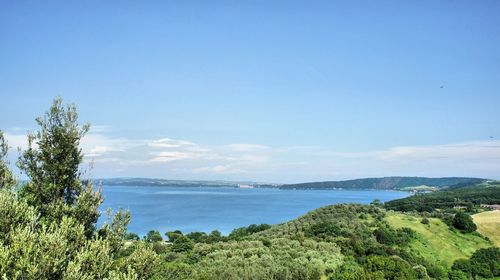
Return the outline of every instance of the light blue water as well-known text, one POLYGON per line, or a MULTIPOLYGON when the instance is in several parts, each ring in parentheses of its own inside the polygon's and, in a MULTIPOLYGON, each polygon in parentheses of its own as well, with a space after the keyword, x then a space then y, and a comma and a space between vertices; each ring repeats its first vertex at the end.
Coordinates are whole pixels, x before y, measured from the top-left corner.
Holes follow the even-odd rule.
POLYGON ((274 224, 284 222, 295 218, 322 206, 341 203, 369 203, 376 199, 384 201, 405 197, 409 193, 394 191, 368 190, 353 191, 349 190, 284 190, 263 188, 259 189, 243 189, 227 187, 172 187, 138 186, 103 186, 104 202, 100 210, 110 207, 114 210, 121 208, 130 209, 132 216, 132 220, 129 226, 129 231, 137 233, 141 236, 151 229, 159 230, 162 234, 167 231, 178 229, 184 232, 199 231, 208 232, 217 229, 226 234, 238 227, 263 223, 274 224))

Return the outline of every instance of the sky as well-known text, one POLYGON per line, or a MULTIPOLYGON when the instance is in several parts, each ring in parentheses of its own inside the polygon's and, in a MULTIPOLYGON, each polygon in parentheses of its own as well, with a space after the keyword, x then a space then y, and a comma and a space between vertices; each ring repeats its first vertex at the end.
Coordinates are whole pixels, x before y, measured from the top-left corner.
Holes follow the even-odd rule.
POLYGON ((26 147, 26 132, 36 130, 35 118, 46 112, 55 96, 78 105, 81 123, 90 123, 93 127, 82 143, 86 163, 93 162, 92 177, 150 177, 172 179, 241 180, 282 183, 387 176, 469 176, 500 179, 500 1, 399 1, 19 1, 0 1, 0 125, 11 145, 10 162, 14 163, 18 155, 16 147, 26 147))

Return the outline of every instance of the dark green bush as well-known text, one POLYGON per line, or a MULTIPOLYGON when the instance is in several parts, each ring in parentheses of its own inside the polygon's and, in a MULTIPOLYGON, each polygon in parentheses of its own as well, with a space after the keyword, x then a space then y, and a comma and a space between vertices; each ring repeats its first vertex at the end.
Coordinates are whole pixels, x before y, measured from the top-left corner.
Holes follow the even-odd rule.
POLYGON ((463 232, 467 233, 474 232, 477 228, 477 226, 475 225, 471 216, 466 214, 462 212, 458 212, 454 217, 452 223, 453 227, 462 231, 463 232))

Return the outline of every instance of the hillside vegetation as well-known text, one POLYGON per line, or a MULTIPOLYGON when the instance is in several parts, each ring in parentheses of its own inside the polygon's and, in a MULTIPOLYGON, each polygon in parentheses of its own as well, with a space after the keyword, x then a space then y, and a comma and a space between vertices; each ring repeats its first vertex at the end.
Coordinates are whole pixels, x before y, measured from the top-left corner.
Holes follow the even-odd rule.
POLYGON ((443 188, 453 186, 459 184, 476 184, 485 181, 485 179, 476 178, 456 177, 437 178, 417 177, 384 177, 382 178, 369 178, 339 181, 314 182, 294 184, 286 184, 279 187, 283 189, 387 189, 402 190, 414 187, 420 187, 425 186, 432 189, 437 188, 443 188))
POLYGON ((459 207, 469 208, 469 211, 472 211, 474 207, 480 207, 482 203, 487 205, 496 204, 500 204, 500 181, 489 181, 478 184, 453 187, 445 190, 424 194, 420 194, 400 199, 393 200, 385 203, 385 208, 390 210, 405 211, 432 212, 437 209, 442 210, 451 209, 459 207))
POLYGON ((421 217, 400 213, 391 213, 384 218, 393 228, 410 228, 416 232, 418 237, 411 241, 409 245, 409 249, 416 254, 440 265, 444 267, 450 267, 456 259, 469 258, 477 249, 482 248, 490 247, 491 243, 486 240, 482 237, 477 235, 462 233, 455 229, 451 228, 438 218, 428 218, 429 224, 421 224, 421 217))

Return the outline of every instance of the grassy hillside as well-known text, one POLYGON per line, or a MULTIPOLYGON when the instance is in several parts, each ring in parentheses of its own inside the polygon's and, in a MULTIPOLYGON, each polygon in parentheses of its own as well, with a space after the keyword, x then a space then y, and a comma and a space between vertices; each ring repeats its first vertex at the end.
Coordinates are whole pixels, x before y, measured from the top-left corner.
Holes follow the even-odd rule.
POLYGON ((473 219, 478 228, 477 231, 483 235, 489 238, 495 245, 500 247, 500 210, 496 210, 494 211, 487 211, 473 215, 473 219))
POLYGON ((384 219, 394 228, 401 228, 405 227, 410 228, 418 234, 417 238, 411 241, 409 245, 410 250, 430 261, 438 263, 444 267, 450 267, 456 259, 469 258, 477 249, 482 248, 490 247, 492 244, 480 236, 472 234, 465 234, 451 228, 439 219, 435 218, 429 218, 429 224, 422 224, 421 221, 422 218, 402 213, 393 213, 389 212, 384 219))
MULTIPOLYGON (((255 234, 250 238, 273 238, 280 236, 291 239, 311 238, 318 241, 332 242, 339 245, 347 259, 354 257, 357 264, 363 268, 364 276, 358 275, 354 277, 366 277, 370 273, 366 267, 372 258, 389 256, 401 258, 413 267, 424 266, 431 277, 436 278, 446 277, 447 273, 452 270, 452 266, 457 259, 469 259, 478 249, 490 247, 494 245, 481 235, 474 233, 463 233, 445 224, 440 218, 428 218, 429 224, 421 223, 423 217, 417 214, 389 211, 373 206, 347 204, 327 206, 310 212, 303 216, 289 222, 274 226, 267 230, 255 234)), ((498 228, 488 227, 486 221, 493 219, 499 221, 496 216, 483 214, 483 219, 490 236, 494 235, 498 228)), ((340 271, 351 265, 346 262, 340 271)), ((337 272, 336 277, 342 274, 337 272)))
POLYGON ((314 182, 295 184, 286 184, 279 187, 283 189, 340 189, 338 188, 347 189, 407 189, 413 187, 424 186, 428 187, 442 188, 452 186, 459 184, 476 184, 485 181, 485 179, 476 178, 454 177, 438 178, 416 177, 384 177, 382 178, 369 178, 339 181, 314 182))

